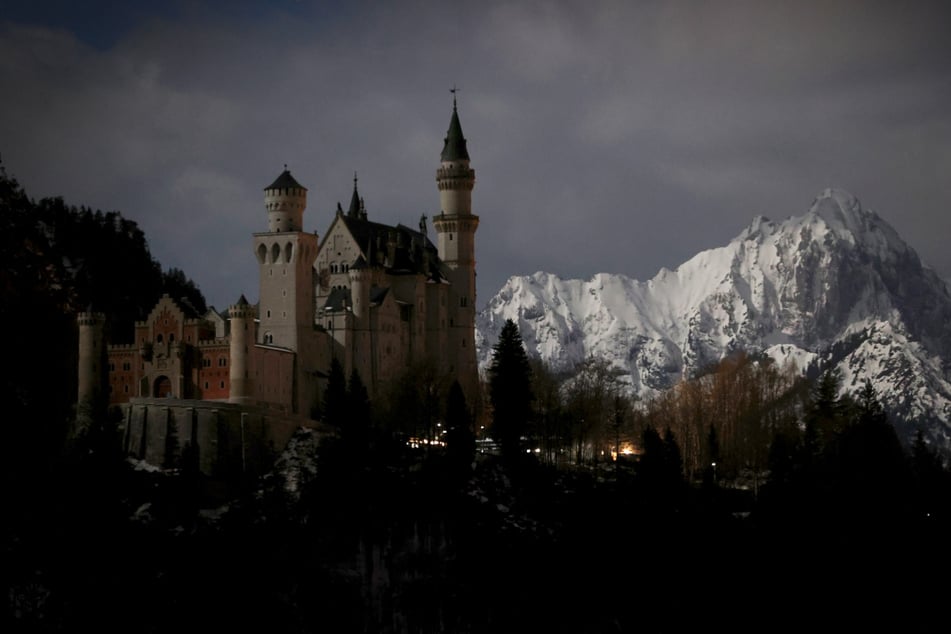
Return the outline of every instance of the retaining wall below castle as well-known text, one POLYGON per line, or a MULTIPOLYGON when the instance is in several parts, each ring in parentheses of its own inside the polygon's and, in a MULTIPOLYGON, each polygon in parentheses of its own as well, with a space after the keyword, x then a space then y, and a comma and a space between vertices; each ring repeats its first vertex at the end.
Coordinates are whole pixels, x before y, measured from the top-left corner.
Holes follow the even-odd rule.
POLYGON ((123 448, 127 454, 156 466, 167 468, 183 468, 189 460, 197 466, 201 473, 212 478, 231 479, 242 476, 257 476, 267 471, 295 431, 301 427, 319 427, 311 420, 279 413, 270 410, 223 402, 159 398, 135 398, 122 406, 124 415, 123 448))

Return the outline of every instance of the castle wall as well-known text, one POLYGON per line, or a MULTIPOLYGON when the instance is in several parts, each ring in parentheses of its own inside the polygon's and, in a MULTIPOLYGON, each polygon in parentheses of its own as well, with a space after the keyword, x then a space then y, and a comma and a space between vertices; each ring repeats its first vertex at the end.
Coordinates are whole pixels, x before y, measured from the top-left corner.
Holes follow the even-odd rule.
POLYGON ((163 399, 133 399, 124 409, 123 449, 129 455, 154 465, 169 468, 183 468, 188 451, 197 452, 197 466, 202 474, 215 478, 231 478, 242 474, 257 475, 268 469, 279 452, 283 450, 294 431, 303 425, 327 432, 323 427, 302 417, 289 416, 268 410, 233 404, 193 400, 163 399))
POLYGON ((212 400, 229 399, 231 383, 230 376, 231 367, 230 342, 226 340, 214 340, 212 341, 200 341, 198 347, 198 356, 199 360, 193 373, 195 377, 194 381, 198 388, 196 395, 203 399, 212 400))
POLYGON ((259 345, 251 348, 250 352, 252 373, 254 377, 254 388, 253 399, 258 402, 265 403, 289 413, 295 411, 296 404, 294 399, 295 369, 295 353, 289 350, 259 345))

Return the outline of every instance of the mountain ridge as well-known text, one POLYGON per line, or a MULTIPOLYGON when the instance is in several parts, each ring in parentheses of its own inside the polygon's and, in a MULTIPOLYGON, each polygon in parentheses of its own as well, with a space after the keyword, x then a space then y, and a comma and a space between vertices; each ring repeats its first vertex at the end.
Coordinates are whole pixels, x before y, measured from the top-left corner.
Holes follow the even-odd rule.
POLYGON ((738 350, 766 355, 780 363, 795 362, 802 373, 832 363, 841 369, 843 392, 854 392, 865 379, 872 380, 884 403, 896 415, 905 439, 920 425, 938 446, 951 449, 951 294, 945 281, 936 275, 886 221, 843 189, 827 188, 816 197, 805 213, 777 222, 758 215, 727 245, 702 251, 674 269, 661 268, 654 277, 643 282, 620 274, 599 273, 586 280, 566 280, 544 272, 510 278, 478 315, 476 339, 481 367, 487 366, 497 332, 507 318, 517 321, 529 354, 542 359, 556 370, 567 370, 591 355, 605 358, 637 396, 653 396, 738 350))

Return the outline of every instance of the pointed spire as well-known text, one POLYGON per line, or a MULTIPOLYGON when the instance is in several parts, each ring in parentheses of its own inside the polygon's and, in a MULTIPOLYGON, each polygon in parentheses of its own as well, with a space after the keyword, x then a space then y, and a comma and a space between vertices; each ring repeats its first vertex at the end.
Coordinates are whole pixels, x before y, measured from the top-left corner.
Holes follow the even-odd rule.
POLYGON ((354 174, 354 185, 353 192, 349 208, 347 214, 348 217, 358 217, 360 213, 360 198, 358 193, 357 184, 358 180, 356 171, 354 174))
POLYGON ((459 89, 454 86, 450 91, 453 95, 453 111, 448 131, 444 141, 444 147, 441 154, 441 161, 469 160, 465 139, 460 124, 457 110, 456 95, 459 89))

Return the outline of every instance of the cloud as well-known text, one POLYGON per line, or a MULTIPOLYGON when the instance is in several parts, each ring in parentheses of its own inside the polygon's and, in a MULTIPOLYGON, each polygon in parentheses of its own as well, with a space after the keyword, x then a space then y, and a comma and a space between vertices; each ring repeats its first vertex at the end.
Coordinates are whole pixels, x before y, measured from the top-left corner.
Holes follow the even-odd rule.
POLYGON ((421 214, 439 211, 434 173, 450 113, 449 87, 458 83, 460 113, 476 172, 475 212, 482 216, 477 241, 480 298, 487 299, 508 276, 543 269, 581 278, 603 270, 645 277, 734 237, 759 212, 778 218, 803 211, 818 191, 831 184, 847 188, 880 213, 945 277, 951 277, 951 257, 943 244, 951 233, 951 195, 946 176, 951 163, 951 72, 947 68, 946 10, 941 4, 847 3, 671 2, 401 3, 397 6, 358 2, 340 6, 291 2, 272 8, 241 2, 227 15, 201 3, 182 3, 158 15, 130 11, 111 38, 89 37, 65 20, 0 22, 0 81, 7 89, 0 105, 0 141, 5 163, 34 196, 62 194, 69 202, 119 210, 141 224, 162 264, 182 268, 197 281, 212 302, 222 307, 242 293, 256 296, 257 274, 249 237, 265 223, 261 190, 286 164, 310 191, 305 226, 323 232, 338 200, 347 203, 355 170, 372 218, 415 226, 421 214))

